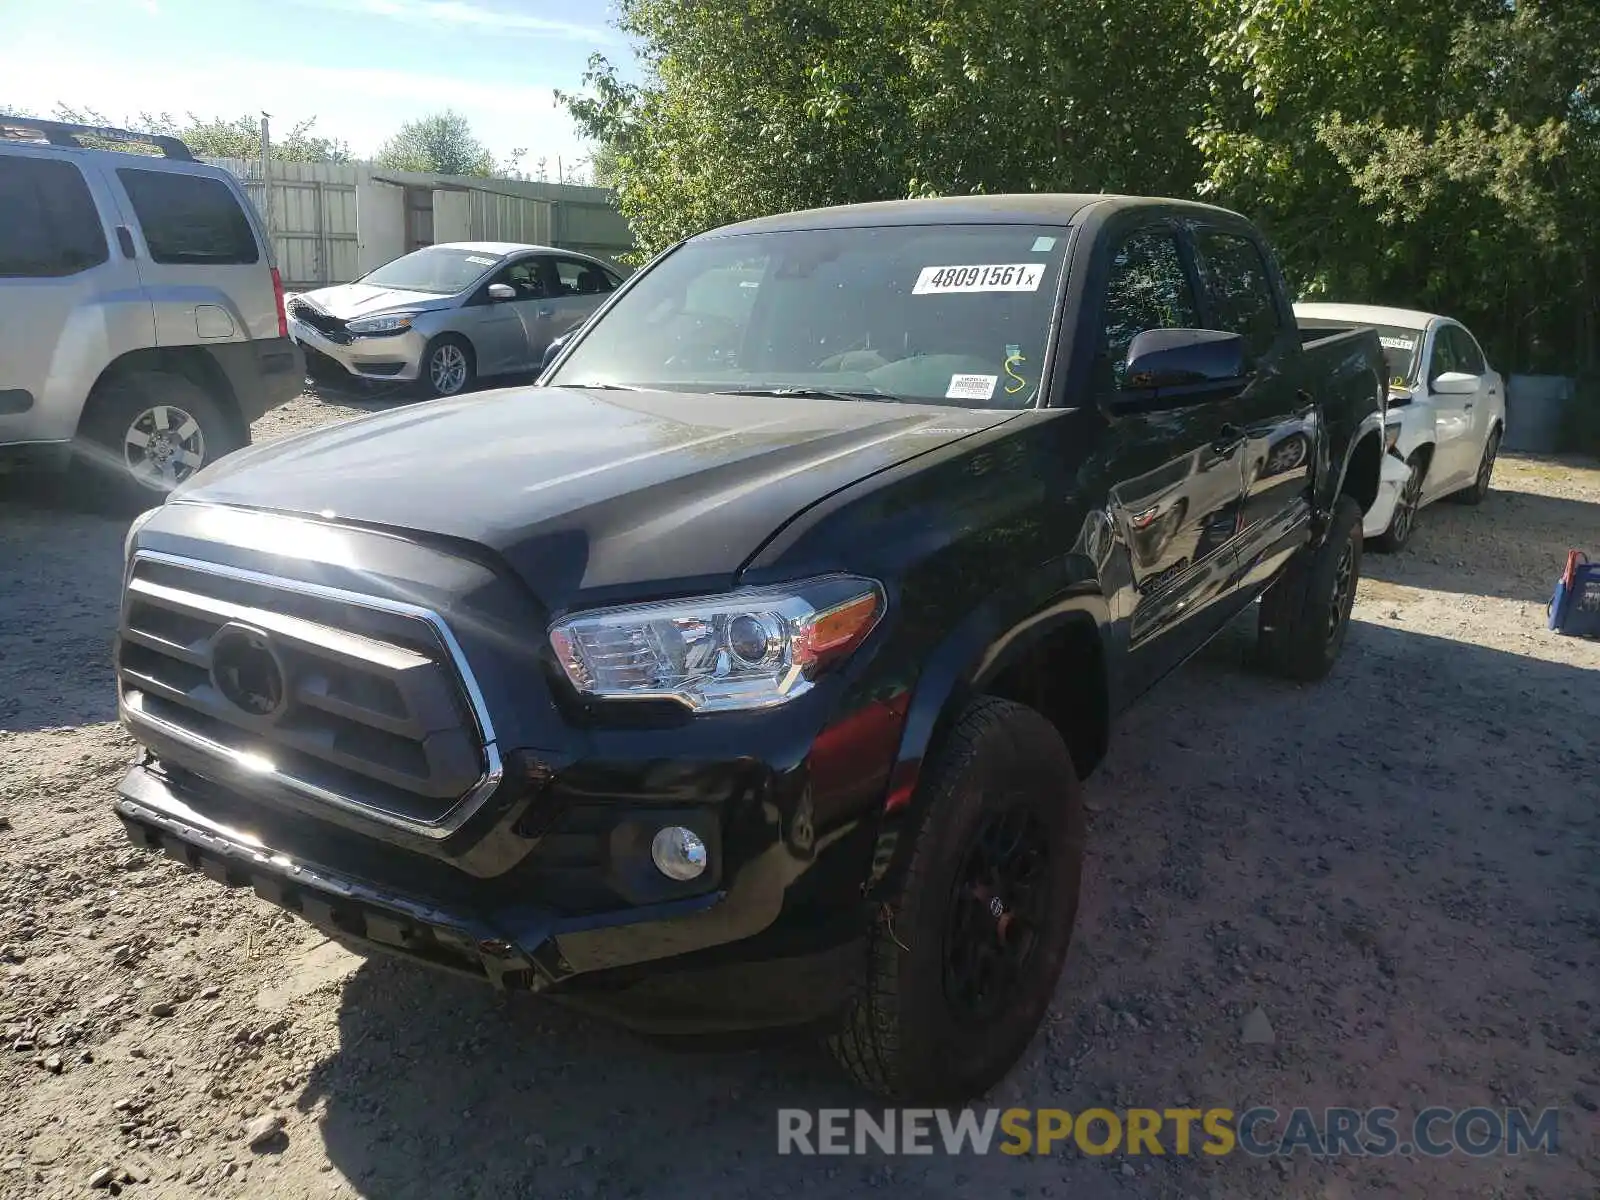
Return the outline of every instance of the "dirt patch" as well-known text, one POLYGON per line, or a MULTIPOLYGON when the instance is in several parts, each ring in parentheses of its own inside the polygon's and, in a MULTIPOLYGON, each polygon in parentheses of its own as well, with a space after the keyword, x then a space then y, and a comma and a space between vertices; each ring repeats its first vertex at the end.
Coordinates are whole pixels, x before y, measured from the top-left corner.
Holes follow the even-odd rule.
MULTIPOLYGON (((127 846, 109 811, 115 784, 135 748, 114 724, 109 664, 123 524, 10 493, 0 504, 0 1080, 0 1197, 92 1196, 95 1182, 135 1197, 751 1196, 854 1196, 867 1189, 948 1196, 1350 1197, 1365 1193, 1436 1197, 1587 1196, 1597 1185, 1597 833, 1600 646, 1547 633, 1543 608, 1569 542, 1600 554, 1600 468, 1510 457, 1483 508, 1431 507, 1406 554, 1369 557, 1347 654, 1328 684, 1298 689, 1244 671, 1250 629, 1233 629, 1125 718, 1088 793, 1094 820, 1082 920, 1051 1019, 1024 1063, 989 1101, 999 1106, 1391 1106, 1409 1115, 1428 1105, 1561 1107, 1561 1154, 1445 1160, 1089 1158, 1071 1149, 1046 1158, 777 1158, 775 1109, 861 1103, 809 1044, 791 1041, 678 1054, 539 1002, 512 1000, 401 964, 360 961, 269 906, 127 846)), ((381 406, 303 399, 271 415, 255 431, 264 440, 381 406)))

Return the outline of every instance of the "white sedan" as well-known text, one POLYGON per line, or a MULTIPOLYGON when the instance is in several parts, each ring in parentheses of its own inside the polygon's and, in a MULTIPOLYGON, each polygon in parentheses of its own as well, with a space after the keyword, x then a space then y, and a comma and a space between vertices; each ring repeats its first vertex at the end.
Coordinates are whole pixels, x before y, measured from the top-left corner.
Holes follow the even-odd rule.
POLYGON ((1297 324, 1308 328, 1368 326, 1378 331, 1390 374, 1386 422, 1387 448, 1378 497, 1365 516, 1364 535, 1380 551, 1398 551, 1411 538, 1420 509, 1442 497, 1478 505, 1488 492, 1505 421, 1505 385, 1467 328, 1443 315, 1375 306, 1320 303, 1296 304, 1297 324))

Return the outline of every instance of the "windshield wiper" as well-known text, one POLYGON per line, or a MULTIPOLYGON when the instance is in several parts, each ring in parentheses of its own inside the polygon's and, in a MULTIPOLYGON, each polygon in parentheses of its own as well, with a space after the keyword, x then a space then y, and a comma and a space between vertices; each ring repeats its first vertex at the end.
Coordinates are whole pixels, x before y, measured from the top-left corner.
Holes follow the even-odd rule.
POLYGON ((877 389, 832 389, 803 386, 785 387, 763 387, 717 390, 713 394, 744 396, 764 396, 794 398, 821 398, 839 400, 877 400, 902 401, 902 397, 877 389))

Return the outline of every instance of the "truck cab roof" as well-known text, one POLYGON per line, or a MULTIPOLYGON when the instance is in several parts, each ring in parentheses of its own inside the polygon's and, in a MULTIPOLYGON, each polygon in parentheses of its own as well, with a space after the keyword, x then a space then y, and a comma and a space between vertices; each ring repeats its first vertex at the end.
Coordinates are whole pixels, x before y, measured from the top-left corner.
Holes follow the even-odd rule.
POLYGON ((1091 193, 1030 193, 962 196, 872 202, 812 209, 753 219, 703 233, 699 239, 747 233, 764 233, 823 228, 935 224, 993 224, 1074 225, 1091 207, 1111 212, 1137 208, 1192 210, 1196 215, 1225 216, 1236 221, 1243 218, 1228 210, 1187 200, 1091 193))

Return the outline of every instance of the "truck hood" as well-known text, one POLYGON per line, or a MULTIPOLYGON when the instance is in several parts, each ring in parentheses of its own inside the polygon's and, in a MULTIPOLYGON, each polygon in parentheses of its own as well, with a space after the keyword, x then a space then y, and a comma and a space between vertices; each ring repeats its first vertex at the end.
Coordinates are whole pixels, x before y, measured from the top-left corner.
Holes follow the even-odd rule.
POLYGON ((552 610, 574 603, 729 586, 740 567, 771 534, 804 508, 853 482, 1019 415, 887 402, 526 387, 414 405, 234 453, 194 476, 172 499, 293 513, 470 541, 497 553, 552 610))
POLYGON ((410 311, 447 307, 455 298, 431 293, 380 287, 359 283, 350 283, 297 294, 298 298, 334 317, 345 320, 401 309, 410 311))

